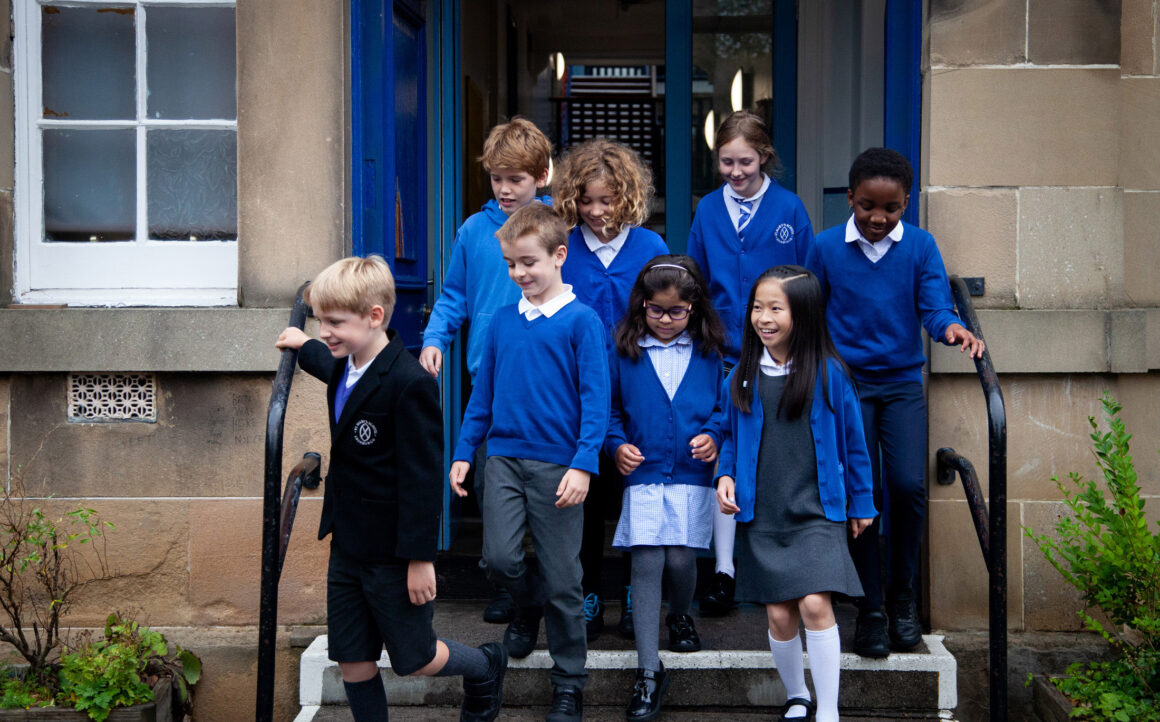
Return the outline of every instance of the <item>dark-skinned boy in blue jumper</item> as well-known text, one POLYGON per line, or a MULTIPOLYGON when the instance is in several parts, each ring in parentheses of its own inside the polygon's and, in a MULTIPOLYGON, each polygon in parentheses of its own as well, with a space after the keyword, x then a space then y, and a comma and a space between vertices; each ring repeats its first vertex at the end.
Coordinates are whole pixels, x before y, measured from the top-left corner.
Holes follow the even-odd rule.
POLYGON ((579 557, 583 520, 583 506, 592 475, 598 471, 598 455, 609 424, 609 381, 604 331, 597 313, 577 301, 570 288, 563 283, 560 270, 567 256, 567 225, 549 207, 534 203, 516 212, 498 233, 510 276, 523 292, 519 303, 502 309, 495 316, 453 458, 449 481, 455 494, 466 495, 463 483, 477 447, 487 438, 488 478, 482 503, 485 559, 490 580, 508 589, 518 609, 503 638, 509 653, 516 658, 527 657, 535 646, 541 615, 546 621, 548 647, 554 663, 551 673, 554 692, 549 722, 581 720, 587 649, 579 557), (522 543, 525 529, 530 530, 539 563, 537 579, 526 568, 522 543))
POLYGON ((967 350, 974 358, 982 355, 984 344, 963 326, 953 309, 947 273, 933 236, 923 230, 902 221, 914 172, 904 156, 887 148, 870 148, 858 156, 849 171, 848 201, 853 214, 847 223, 819 233, 807 266, 817 274, 827 300, 827 322, 833 341, 856 379, 874 476, 875 506, 882 508, 884 483, 888 490, 888 505, 883 511, 889 525, 888 577, 885 590, 886 614, 879 548, 879 523, 851 542, 851 552, 866 595, 859 604, 854 650, 864 657, 886 657, 891 649, 910 649, 922 641, 914 587, 926 509, 927 410, 923 386, 924 351, 921 331, 924 327, 932 339, 967 350))

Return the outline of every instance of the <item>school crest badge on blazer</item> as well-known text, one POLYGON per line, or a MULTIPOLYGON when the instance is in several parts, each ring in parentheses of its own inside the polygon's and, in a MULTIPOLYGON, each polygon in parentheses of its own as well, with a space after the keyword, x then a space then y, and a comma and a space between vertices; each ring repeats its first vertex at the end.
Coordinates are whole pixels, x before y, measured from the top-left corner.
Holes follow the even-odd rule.
POLYGON ((377 437, 377 429, 373 423, 364 419, 357 421, 353 428, 353 433, 355 442, 364 446, 368 446, 374 443, 377 437))

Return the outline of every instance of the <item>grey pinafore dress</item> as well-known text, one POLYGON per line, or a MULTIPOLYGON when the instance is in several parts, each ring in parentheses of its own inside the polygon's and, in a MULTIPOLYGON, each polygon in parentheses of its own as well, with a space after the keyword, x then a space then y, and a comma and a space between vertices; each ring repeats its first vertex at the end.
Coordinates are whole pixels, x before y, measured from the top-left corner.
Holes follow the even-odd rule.
POLYGON ((776 413, 788 376, 769 376, 759 371, 758 389, 764 414, 757 468, 754 519, 736 524, 736 596, 737 600, 761 603, 785 602, 818 592, 837 592, 854 597, 863 596, 863 591, 847 547, 846 525, 826 518, 820 499, 814 441, 810 425, 810 404, 806 405, 800 417, 791 421, 776 413))

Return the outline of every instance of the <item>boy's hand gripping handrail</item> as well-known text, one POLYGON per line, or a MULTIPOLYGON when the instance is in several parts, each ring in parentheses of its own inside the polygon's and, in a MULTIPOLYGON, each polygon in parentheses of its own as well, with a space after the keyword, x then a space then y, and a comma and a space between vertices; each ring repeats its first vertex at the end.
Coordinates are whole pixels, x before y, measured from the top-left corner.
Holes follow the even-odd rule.
MULTIPOLYGON (((1007 717, 1007 608, 1006 533, 1007 429, 1004 403, 996 372, 988 348, 974 361, 985 398, 987 409, 989 464, 989 503, 984 499, 977 475, 971 462, 951 448, 940 448, 937 453, 937 479, 941 485, 953 484, 956 471, 960 475, 988 571, 989 592, 990 660, 989 666, 990 720, 1006 722, 1007 717)), ((951 293, 960 316, 969 331, 982 340, 983 334, 965 282, 957 276, 950 276, 951 293)))
MULTIPOLYGON (((298 355, 297 349, 284 349, 275 377, 267 414, 266 431, 260 598, 259 641, 257 679, 256 718, 257 722, 271 722, 273 711, 275 649, 277 618, 277 590, 285 552, 301 486, 317 487, 318 459, 311 459, 309 454, 296 467, 287 487, 287 503, 282 500, 281 485, 284 415, 298 355)), ((304 327, 308 309, 302 294, 308 284, 303 284, 297 292, 290 318, 289 324, 300 329, 304 327)))

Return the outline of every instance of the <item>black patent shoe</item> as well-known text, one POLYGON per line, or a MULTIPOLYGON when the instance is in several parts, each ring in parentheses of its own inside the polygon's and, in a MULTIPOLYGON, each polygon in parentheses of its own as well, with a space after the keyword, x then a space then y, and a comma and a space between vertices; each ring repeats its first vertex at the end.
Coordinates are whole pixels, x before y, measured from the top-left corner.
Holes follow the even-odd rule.
POLYGON ((661 712, 661 700, 670 683, 669 675, 662 666, 659 671, 643 669, 638 669, 635 683, 630 701, 626 711, 626 719, 636 721, 649 720, 654 718, 661 712))
POLYGON ((691 616, 684 614, 677 615, 671 613, 666 616, 666 624, 669 629, 669 643, 668 647, 669 651, 685 653, 701 651, 701 641, 693 623, 691 616))
POLYGON ((803 698, 792 698, 787 700, 783 707, 779 722, 808 722, 815 719, 816 705, 812 700, 803 698), (806 711, 805 716, 791 717, 786 716, 791 709, 796 706, 803 707, 806 711))
POLYGON ((599 597, 594 592, 586 596, 584 600, 583 608, 586 624, 586 633, 587 641, 591 642, 596 640, 600 635, 604 628, 603 610, 603 605, 599 597))
POLYGON ((460 722, 491 722, 497 718, 502 704, 503 683, 508 663, 508 653, 504 646, 498 643, 492 642, 483 645, 479 648, 489 660, 488 675, 484 680, 475 682, 463 681, 464 697, 461 706, 460 722))
POLYGON ((547 722, 580 722, 583 718, 583 702, 582 691, 577 687, 558 685, 554 687, 552 705, 546 718, 547 722))
POLYGON ((856 621, 853 649, 859 656, 871 658, 886 658, 890 653, 887 634, 887 622, 886 615, 878 609, 860 611, 856 621))
POLYGON ((494 586, 492 590, 492 598, 483 613, 483 620, 488 623, 499 624, 505 624, 511 622, 515 615, 516 606, 509 592, 502 587, 494 586))
POLYGON ((622 611, 620 619, 617 626, 617 632, 623 638, 630 641, 635 639, 635 628, 633 616, 631 593, 631 586, 624 587, 625 593, 622 602, 622 611))
POLYGON ((887 606, 889 614, 889 637, 892 648, 902 651, 908 650, 918 645, 922 637, 922 628, 919 622, 914 597, 910 596, 897 598, 888 602, 887 606))
POLYGON ((735 579, 731 576, 722 572, 717 572, 714 576, 707 594, 701 599, 700 606, 701 613, 705 616, 722 616, 737 606, 734 600, 735 584, 735 579))
POLYGON ((515 617, 506 629, 503 642, 510 656, 517 659, 521 659, 530 655, 534 648, 538 637, 540 622, 542 615, 542 609, 538 607, 517 609, 515 617))

